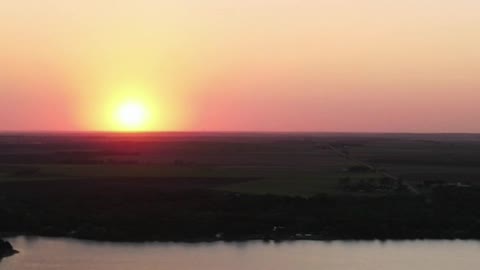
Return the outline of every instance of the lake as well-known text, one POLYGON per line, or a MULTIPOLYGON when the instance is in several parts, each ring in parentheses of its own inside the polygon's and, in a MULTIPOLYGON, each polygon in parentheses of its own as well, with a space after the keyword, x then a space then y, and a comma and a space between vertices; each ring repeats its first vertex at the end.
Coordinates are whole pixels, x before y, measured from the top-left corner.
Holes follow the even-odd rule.
POLYGON ((270 270, 316 270, 320 269, 337 270, 363 270, 408 269, 435 270, 452 269, 459 270, 466 269, 470 270, 480 265, 480 241, 385 241, 360 241, 356 242, 342 241, 325 242, 319 241, 297 241, 276 243, 270 242, 254 241, 239 243, 228 243, 224 242, 188 244, 184 243, 122 243, 100 242, 58 238, 28 237, 19 237, 8 239, 20 253, 14 256, 3 259, 0 263, 0 270, 52 270, 56 269, 83 270, 155 270, 159 269, 202 270, 243 270, 247 269, 270 270))

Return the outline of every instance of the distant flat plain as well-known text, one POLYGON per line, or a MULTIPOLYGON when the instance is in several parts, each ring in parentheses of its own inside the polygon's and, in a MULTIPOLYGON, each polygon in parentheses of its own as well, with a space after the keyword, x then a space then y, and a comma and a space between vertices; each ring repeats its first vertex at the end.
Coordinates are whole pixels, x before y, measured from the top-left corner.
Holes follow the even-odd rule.
POLYGON ((475 186, 480 176, 480 135, 470 134, 364 134, 342 133, 157 133, 135 134, 84 133, 71 134, 63 133, 31 133, 25 134, 5 133, 0 136, 0 182, 56 181, 60 180, 71 181, 87 180, 106 181, 134 181, 140 179, 168 184, 179 179, 188 180, 183 187, 202 188, 252 194, 270 194, 308 197, 318 194, 339 194, 376 195, 386 193, 381 190, 346 190, 341 188, 339 183, 346 178, 351 182, 366 181, 377 181, 387 173, 420 187, 424 181, 460 182, 475 186), (367 171, 354 171, 350 168, 365 164, 375 169, 367 171), (197 185, 206 179, 216 179, 207 185, 197 185))

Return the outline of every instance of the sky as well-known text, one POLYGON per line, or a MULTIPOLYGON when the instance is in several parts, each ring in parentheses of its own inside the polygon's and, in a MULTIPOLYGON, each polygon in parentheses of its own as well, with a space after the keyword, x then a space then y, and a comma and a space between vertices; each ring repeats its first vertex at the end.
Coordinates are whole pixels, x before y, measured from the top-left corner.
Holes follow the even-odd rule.
POLYGON ((0 4, 0 131, 120 131, 136 128, 151 131, 308 131, 365 132, 480 132, 477 117, 480 113, 480 2, 475 0, 362 0, 250 0, 236 1, 214 0, 180 0, 172 1, 138 0, 71 1, 67 0, 2 0, 0 4), (142 126, 129 127, 124 124, 133 119, 117 119, 127 106, 144 108, 142 126))

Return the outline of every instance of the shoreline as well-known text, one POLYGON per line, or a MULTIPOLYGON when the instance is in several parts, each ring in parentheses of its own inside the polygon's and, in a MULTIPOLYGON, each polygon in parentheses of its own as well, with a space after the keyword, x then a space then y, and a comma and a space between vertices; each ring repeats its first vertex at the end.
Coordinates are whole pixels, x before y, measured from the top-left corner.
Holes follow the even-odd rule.
MULTIPOLYGON (((241 243, 253 241, 276 242, 314 241, 323 242, 332 242, 339 241, 352 242, 377 241, 381 242, 398 241, 480 241, 479 238, 445 237, 426 237, 396 238, 361 237, 357 238, 347 237, 343 238, 335 237, 326 237, 319 235, 302 236, 294 235, 279 237, 268 237, 260 235, 253 235, 235 238, 203 237, 184 239, 180 239, 138 238, 124 239, 85 237, 79 237, 68 235, 42 235, 22 233, 3 233, 2 236, 5 239, 9 239, 22 237, 29 238, 42 238, 63 239, 104 243, 129 243, 133 244, 144 243, 176 243, 195 244, 220 242, 231 243, 241 243)), ((13 254, 8 256, 16 255, 19 252, 15 250, 13 254)))

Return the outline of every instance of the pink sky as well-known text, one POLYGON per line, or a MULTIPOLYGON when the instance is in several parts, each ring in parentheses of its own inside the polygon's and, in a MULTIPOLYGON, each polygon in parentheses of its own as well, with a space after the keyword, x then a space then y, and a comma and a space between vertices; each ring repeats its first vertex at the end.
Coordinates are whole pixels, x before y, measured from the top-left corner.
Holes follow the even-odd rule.
POLYGON ((480 132, 476 116, 480 114, 480 30, 480 2, 468 0, 449 1, 411 0, 398 1, 382 0, 347 1, 317 0, 296 1, 292 0, 239 1, 205 0, 156 1, 152 0, 122 1, 15 0, 0 1, 0 131, 34 131, 115 130, 114 112, 123 101, 132 100, 148 106, 153 118, 147 130, 255 131, 480 132))

